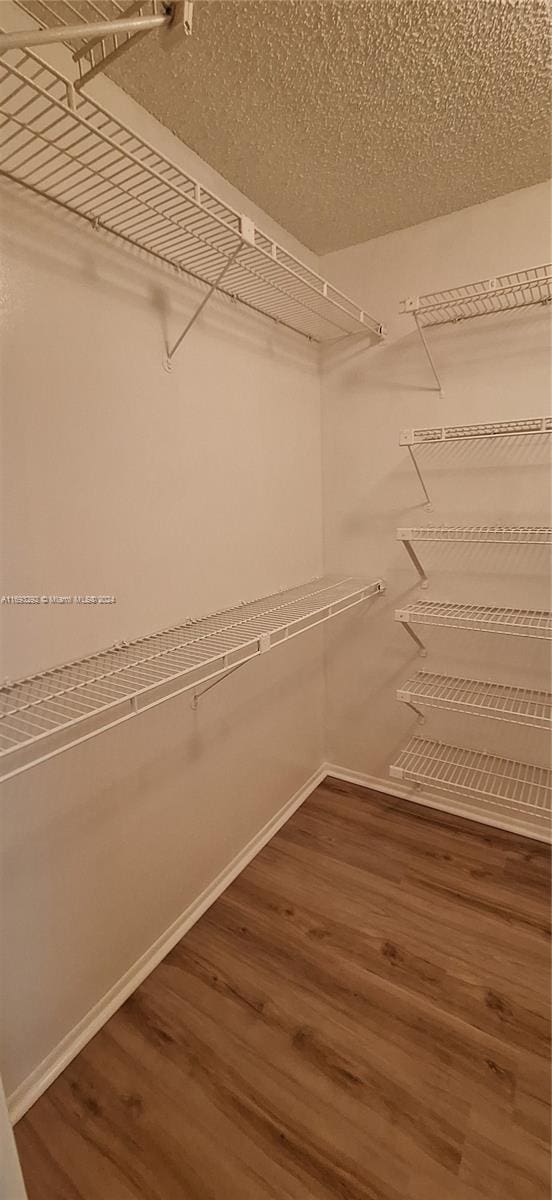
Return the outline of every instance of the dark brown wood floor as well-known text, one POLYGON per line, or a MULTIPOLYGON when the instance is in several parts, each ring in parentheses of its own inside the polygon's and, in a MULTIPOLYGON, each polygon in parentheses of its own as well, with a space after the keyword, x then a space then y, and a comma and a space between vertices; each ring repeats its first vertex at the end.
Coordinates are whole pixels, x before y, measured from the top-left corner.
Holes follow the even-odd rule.
POLYGON ((466 1200, 548 1200, 549 1067, 549 855, 545 846, 328 779, 314 794, 18 1124, 16 1134, 30 1200, 466 1200))

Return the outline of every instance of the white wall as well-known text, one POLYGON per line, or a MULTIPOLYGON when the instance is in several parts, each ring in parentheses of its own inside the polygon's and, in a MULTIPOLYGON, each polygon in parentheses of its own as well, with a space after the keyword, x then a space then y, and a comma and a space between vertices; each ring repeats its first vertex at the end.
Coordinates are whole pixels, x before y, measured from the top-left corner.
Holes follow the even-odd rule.
MULTIPOLYGON (((184 342, 170 376, 162 370, 166 338, 174 339, 204 292, 147 259, 6 182, 1 191, 0 343, 3 410, 2 594, 115 594, 114 607, 4 607, 2 676, 14 678, 182 620, 307 580, 322 571, 320 386, 316 350, 301 338, 220 298, 211 303, 184 342)), ((7 783, 2 789, 2 1006, 0 1063, 8 1095, 13 1094, 69 1033, 319 768, 323 758, 322 637, 315 631, 255 662, 208 694, 194 714, 187 695, 7 783)), ((121 95, 121 112, 152 137, 152 121, 121 95)), ((159 141, 188 168, 199 161, 160 129, 159 141)), ((237 194, 205 167, 201 179, 235 204, 237 194)), ((244 200, 243 210, 260 219, 244 200)), ((280 230, 280 241, 296 249, 280 230)))
POLYGON ((18 606, 4 610, 6 675, 14 678, 183 619, 310 578, 321 566, 321 509, 319 383, 315 350, 296 335, 281 333, 274 324, 220 300, 212 302, 183 343, 170 376, 162 369, 166 337, 174 339, 203 294, 104 237, 80 230, 41 201, 4 182, 0 194, 5 232, 2 253, 2 364, 4 456, 3 487, 3 571, 5 593, 115 595, 117 604, 94 607, 18 606))
POLYGON ((388 343, 372 351, 352 342, 325 354, 323 381, 323 468, 326 566, 330 569, 361 570, 387 578, 389 592, 369 622, 327 631, 327 759, 352 771, 386 780, 389 764, 412 733, 540 762, 547 756, 544 734, 498 723, 433 713, 421 730, 409 709, 395 701, 396 687, 417 667, 546 687, 548 677, 545 643, 427 630, 430 657, 420 661, 408 636, 393 619, 394 608, 417 598, 549 607, 548 552, 530 548, 461 546, 421 547, 423 560, 430 569, 430 588, 420 593, 417 576, 396 536, 396 527, 432 523, 549 523, 549 439, 477 443, 418 452, 435 504, 429 515, 406 450, 397 445, 400 428, 545 415, 550 401, 549 310, 537 308, 428 331, 428 338, 444 378, 445 396, 441 401, 410 317, 398 317, 399 299, 550 261, 548 188, 540 185, 325 257, 321 270, 389 324, 388 343))

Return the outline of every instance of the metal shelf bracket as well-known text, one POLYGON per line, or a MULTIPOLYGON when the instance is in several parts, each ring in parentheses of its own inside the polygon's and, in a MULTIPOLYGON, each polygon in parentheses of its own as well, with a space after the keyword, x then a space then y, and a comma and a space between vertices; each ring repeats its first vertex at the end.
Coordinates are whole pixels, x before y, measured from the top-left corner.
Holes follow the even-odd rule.
POLYGON ((407 700, 406 699, 405 704, 416 714, 417 718, 418 724, 426 724, 426 718, 422 711, 415 706, 411 701, 407 700))
POLYGON ((404 302, 402 311, 412 313, 419 336, 437 386, 441 398, 444 398, 444 389, 426 338, 418 318, 419 301, 419 297, 415 296, 406 298, 404 302))
POLYGON ((431 368, 432 373, 436 382, 441 400, 445 395, 443 386, 433 357, 419 320, 417 312, 415 310, 413 314, 416 326, 422 345, 431 368))
POLYGON ((408 445, 408 449, 412 463, 416 472, 417 476, 425 497, 426 506, 428 511, 432 511, 432 503, 425 482, 421 473, 419 465, 415 456, 411 445, 408 445))
POLYGON ((401 538, 402 543, 421 579, 421 586, 424 590, 428 587, 429 581, 426 573, 412 545, 411 541, 401 538))
POLYGON ((230 267, 234 264, 242 247, 241 241, 226 262, 194 313, 185 326, 182 332, 168 352, 163 364, 165 370, 169 373, 172 371, 173 360, 180 346, 187 334, 198 318, 212 296, 219 286, 230 267))
POLYGON ((251 660, 247 660, 227 669, 222 674, 211 683, 200 689, 195 689, 191 705, 191 709, 196 712, 199 707, 199 700, 207 693, 229 678, 233 674, 246 665, 246 662, 251 660))
MULTIPOLYGON (((197 711, 199 707, 199 701, 203 696, 228 678, 246 664, 250 660, 248 659, 224 670, 222 674, 212 682, 206 686, 200 689, 195 689, 191 705, 192 711, 197 711)), ((272 643, 270 634, 261 634, 258 640, 258 647, 259 655, 268 652, 272 647, 272 643)), ((331 611, 329 615, 334 615, 331 611)))
POLYGON ((427 648, 409 622, 403 621, 399 622, 415 643, 422 658, 423 657, 427 657, 427 648))

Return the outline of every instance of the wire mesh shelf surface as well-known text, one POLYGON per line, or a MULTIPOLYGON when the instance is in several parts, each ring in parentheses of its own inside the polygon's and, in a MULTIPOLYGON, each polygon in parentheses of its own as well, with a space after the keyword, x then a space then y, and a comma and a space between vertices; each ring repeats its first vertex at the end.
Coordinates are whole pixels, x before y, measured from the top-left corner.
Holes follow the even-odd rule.
POLYGON ((552 772, 546 768, 413 736, 390 769, 390 776, 426 786, 433 790, 490 801, 514 813, 523 813, 548 821, 550 816, 552 793, 552 772))
POLYGON ((76 95, 67 79, 31 52, 10 50, 0 61, 0 172, 119 237, 209 285, 215 285, 225 267, 224 280, 217 284, 220 291, 316 341, 330 341, 351 333, 363 332, 378 341, 383 330, 379 323, 337 289, 279 245, 81 91, 76 95))
POLYGON ((328 577, 202 618, 191 620, 172 628, 10 684, 0 690, 0 760, 3 770, 0 778, 7 778, 87 737, 92 736, 189 689, 195 688, 385 590, 382 581, 369 582, 352 578, 328 577))
POLYGON ((464 712, 477 716, 483 716, 541 729, 550 729, 552 725, 552 696, 550 692, 496 682, 452 677, 446 675, 422 671, 418 671, 397 690, 397 698, 405 703, 464 712))
POLYGON ((552 527, 534 527, 504 526, 495 525, 493 526, 434 526, 411 528, 402 528, 397 531, 397 538, 402 541, 459 542, 473 542, 538 545, 552 545, 552 527))
POLYGON ((401 302, 401 313, 413 312, 419 325, 426 327, 465 320, 474 317, 507 311, 536 304, 549 302, 552 298, 552 265, 547 264, 418 297, 414 297, 401 302))
POLYGON ((528 434, 548 434, 552 432, 552 417, 538 417, 512 421, 496 422, 443 427, 433 427, 414 429, 405 429, 400 432, 399 445, 412 445, 430 443, 494 437, 517 436, 528 434))
POLYGON ((452 627, 475 631, 522 636, 550 640, 552 636, 552 613, 548 611, 497 607, 477 605, 419 601, 395 611, 395 619, 406 624, 410 623, 452 627))

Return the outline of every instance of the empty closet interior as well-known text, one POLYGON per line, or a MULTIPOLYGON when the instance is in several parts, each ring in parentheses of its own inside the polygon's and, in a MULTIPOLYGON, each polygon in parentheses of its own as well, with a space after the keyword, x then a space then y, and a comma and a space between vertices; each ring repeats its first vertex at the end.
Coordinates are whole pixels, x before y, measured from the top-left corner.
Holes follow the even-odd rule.
POLYGON ((436 60, 445 4, 118 4, 4 3, 0 17, 1 364, 3 419, 2 675, 0 725, 3 850, 3 974, 1 1071, 11 1122, 16 1122, 327 776, 384 798, 469 820, 482 836, 523 835, 528 848, 550 840, 551 775, 550 582, 550 194, 536 146, 545 103, 528 66, 519 66, 523 37, 541 38, 545 6, 457 5, 452 30, 483 8, 517 81, 509 159, 483 161, 494 126, 480 129, 481 154, 467 154, 473 132, 453 124, 445 154, 446 112, 427 91, 431 57, 440 80, 449 68, 436 60), (432 44, 394 67, 370 64, 374 109, 360 121, 357 67, 385 38, 405 43, 421 21, 432 44), (386 133, 398 83, 419 70, 425 78, 410 113, 399 111, 397 140, 386 133), (419 139, 419 175, 400 167, 414 128, 419 139), (313 85, 319 98, 305 124, 297 102, 313 85), (332 86, 343 107, 331 113, 332 86), (87 21, 100 32, 71 31, 87 21))

